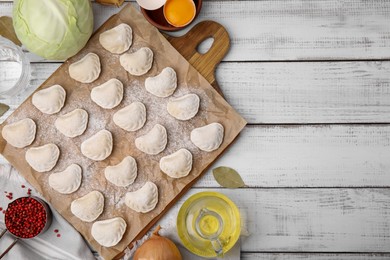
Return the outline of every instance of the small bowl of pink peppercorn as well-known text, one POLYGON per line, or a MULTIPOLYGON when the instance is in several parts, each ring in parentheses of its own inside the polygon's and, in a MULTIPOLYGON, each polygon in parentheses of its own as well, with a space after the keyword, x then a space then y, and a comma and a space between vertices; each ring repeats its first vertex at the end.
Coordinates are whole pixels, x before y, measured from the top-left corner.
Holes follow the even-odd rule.
POLYGON ((37 236, 42 233, 48 229, 51 223, 52 219, 52 213, 47 203, 39 198, 31 196, 32 197, 22 197, 15 200, 9 204, 5 214, 5 224, 8 231, 17 238, 26 239, 32 238, 37 236))

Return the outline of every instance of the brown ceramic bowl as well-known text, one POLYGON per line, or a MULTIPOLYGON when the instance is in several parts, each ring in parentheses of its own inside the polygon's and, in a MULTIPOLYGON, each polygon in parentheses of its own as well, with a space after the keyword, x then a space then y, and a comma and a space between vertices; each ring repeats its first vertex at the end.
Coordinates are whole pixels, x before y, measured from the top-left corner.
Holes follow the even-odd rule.
POLYGON ((196 13, 194 19, 188 24, 182 27, 175 27, 169 24, 166 20, 164 16, 163 9, 164 5, 160 8, 155 10, 147 10, 140 7, 140 9, 145 18, 149 21, 152 25, 161 30, 168 31, 176 31, 180 30, 184 28, 193 22, 199 14, 202 7, 202 0, 194 0, 194 2, 196 9, 196 13))

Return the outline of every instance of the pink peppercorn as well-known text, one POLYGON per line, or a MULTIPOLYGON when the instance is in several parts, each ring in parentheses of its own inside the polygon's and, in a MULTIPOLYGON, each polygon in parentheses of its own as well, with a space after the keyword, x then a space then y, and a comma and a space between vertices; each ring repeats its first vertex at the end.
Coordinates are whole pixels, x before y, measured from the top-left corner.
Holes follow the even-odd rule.
POLYGON ((22 238, 31 238, 39 234, 44 228, 47 220, 46 217, 46 211, 42 204, 33 198, 26 197, 15 200, 14 202, 10 203, 6 211, 5 218, 5 223, 10 233, 22 238))

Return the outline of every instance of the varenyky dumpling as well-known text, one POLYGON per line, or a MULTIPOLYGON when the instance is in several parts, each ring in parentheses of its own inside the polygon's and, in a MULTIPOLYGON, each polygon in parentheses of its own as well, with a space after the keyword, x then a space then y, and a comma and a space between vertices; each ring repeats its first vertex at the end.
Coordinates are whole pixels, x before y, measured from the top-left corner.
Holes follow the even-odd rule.
POLYGON ((113 145, 112 133, 104 129, 98 132, 86 140, 81 144, 81 150, 82 154, 88 158, 96 161, 100 161, 105 159, 111 154, 113 145))
POLYGON ((2 130, 2 135, 5 140, 11 145, 17 148, 23 148, 29 145, 35 140, 36 130, 36 126, 35 122, 31 119, 30 118, 26 118, 16 122, 5 125, 2 130))
POLYGON ((167 144, 167 133, 165 127, 159 124, 156 124, 149 132, 144 135, 137 138, 136 137, 135 143, 136 147, 141 151, 147 154, 152 155, 156 155, 163 151, 165 148, 167 144))
POLYGON ((158 202, 158 189, 156 185, 152 182, 149 181, 144 184, 144 186, 137 190, 132 192, 127 192, 125 198, 125 204, 130 208, 138 212, 145 213, 149 212, 155 208, 158 202))
POLYGON ((176 73, 173 68, 169 67, 165 67, 161 72, 161 73, 156 76, 146 78, 145 83, 145 87, 147 91, 154 95, 158 97, 167 97, 173 94, 177 86, 177 78, 176 73))
POLYGON ((92 225, 91 232, 92 237, 101 245, 105 247, 111 247, 117 245, 121 240, 126 230, 127 225, 124 219, 120 217, 113 218, 99 221, 97 221, 92 225))
POLYGON ((101 192, 95 190, 79 198, 72 201, 71 206, 71 211, 73 215, 74 215, 83 221, 87 222, 91 222, 95 220, 100 216, 103 211, 104 207, 104 197, 101 192))
POLYGON ((192 156, 191 152, 186 149, 183 148, 169 155, 165 156, 160 159, 160 168, 164 173, 173 178, 179 178, 184 177, 188 175, 192 168, 192 156))
POLYGON ((80 187, 82 178, 82 170, 80 166, 76 164, 71 164, 64 170, 60 172, 56 172, 51 174, 48 179, 49 185, 52 188, 58 192, 62 194, 70 194, 74 192, 80 187))
POLYGON ((191 132, 191 134, 190 138, 193 144, 197 146, 200 149, 207 152, 210 152, 215 150, 218 149, 222 142, 224 135, 224 127, 219 123, 212 123, 205 126, 193 129, 191 132))
POLYGON ((153 53, 151 49, 147 47, 143 47, 138 50, 132 53, 126 53, 121 55, 120 58, 120 63, 122 67, 132 75, 139 76, 143 75, 149 71, 152 66, 153 60, 153 53))
POLYGON ((129 105, 117 111, 113 116, 113 120, 116 125, 127 131, 136 131, 142 128, 144 125, 146 121, 146 109, 144 104, 140 102, 134 102, 129 105))
POLYGON ((65 102, 66 94, 65 90, 59 85, 53 85, 53 86, 43 89, 40 90, 34 93, 32 97, 32 104, 39 110, 43 113, 48 114, 54 114, 60 111, 62 107, 63 107, 65 102))
POLYGON ((179 120, 188 120, 192 118, 198 113, 200 100, 197 94, 188 94, 181 97, 173 99, 170 100, 167 105, 167 110, 170 115, 179 120))
POLYGON ((120 163, 116 165, 106 167, 104 173, 107 180, 117 186, 122 187, 132 184, 137 176, 137 165, 135 159, 131 156, 126 156, 120 163))
POLYGON ((96 104, 105 109, 111 109, 119 105, 123 98, 123 86, 122 82, 115 78, 113 78, 98 86, 94 87, 91 91, 91 98, 96 104))
POLYGON ((132 43, 132 30, 130 26, 124 23, 121 23, 113 28, 106 31, 100 34, 99 39, 100 44, 107 50, 112 53, 115 54, 120 54, 128 50, 130 47, 132 43))
POLYGON ((69 76, 73 79, 82 83, 90 83, 94 81, 99 77, 101 70, 101 68, 100 59, 98 55, 94 53, 88 53, 82 58, 78 61, 75 62, 69 66, 69 76))
POLYGON ((26 151, 25 158, 27 162, 35 171, 40 172, 44 172, 49 171, 54 168, 54 167, 57 163, 60 153, 58 146, 52 143, 51 143, 37 147, 34 147, 30 148, 26 151))
POLYGON ((88 121, 88 114, 85 110, 81 109, 75 109, 67 114, 61 115, 56 119, 55 123, 55 127, 64 135, 68 137, 75 137, 80 135, 83 134, 87 127, 88 121))

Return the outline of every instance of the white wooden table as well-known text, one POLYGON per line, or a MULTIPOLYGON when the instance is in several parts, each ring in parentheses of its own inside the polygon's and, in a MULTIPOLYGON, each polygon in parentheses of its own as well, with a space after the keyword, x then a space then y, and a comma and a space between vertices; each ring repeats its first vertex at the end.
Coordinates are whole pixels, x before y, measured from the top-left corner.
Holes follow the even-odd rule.
MULTIPOLYGON (((245 218, 251 236, 242 239, 242 259, 390 259, 390 25, 390 1, 326 0, 267 0, 261 1, 205 0, 201 14, 197 21, 210 19, 219 22, 227 28, 232 40, 231 50, 217 69, 217 79, 229 103, 241 113, 249 123, 233 146, 218 160, 212 168, 222 165, 234 168, 241 174, 248 187, 234 190, 220 188, 209 171, 179 203, 193 193, 210 189, 222 192, 236 202, 245 218)), ((32 61, 32 84, 29 93, 39 86, 61 63, 45 61, 29 54, 32 61)), ((96 28, 119 9, 103 6, 93 3, 96 28)), ((2 1, 0 5, 0 15, 11 15, 12 1, 2 1)), ((11 104, 12 108, 18 107, 22 100, 16 100, 11 104)), ((206 42, 201 49, 205 49, 210 42, 206 42)), ((176 214, 177 208, 167 214, 176 214)))

